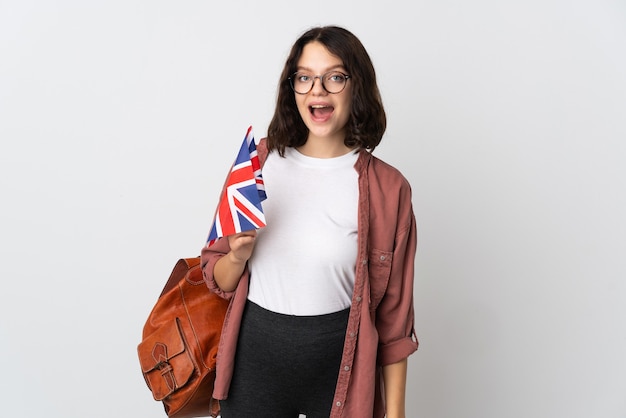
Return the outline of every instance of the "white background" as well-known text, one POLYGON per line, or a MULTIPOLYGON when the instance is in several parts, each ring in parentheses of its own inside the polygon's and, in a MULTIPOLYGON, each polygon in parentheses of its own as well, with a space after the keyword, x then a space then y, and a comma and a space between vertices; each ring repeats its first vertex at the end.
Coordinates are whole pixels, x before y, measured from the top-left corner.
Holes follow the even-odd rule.
POLYGON ((57 418, 164 417, 161 404, 153 401, 140 373, 136 352, 143 324, 177 258, 197 256, 208 232, 221 185, 249 124, 254 126, 257 139, 264 135, 273 110, 278 77, 291 44, 309 26, 338 23, 354 32, 364 43, 375 63, 390 125, 377 155, 399 168, 412 183, 419 234, 415 302, 420 350, 410 358, 407 417, 442 418, 626 418, 626 221, 626 142, 626 5, 623 0, 498 0, 338 1, 73 1, 0 0, 0 279, 0 416, 57 418))

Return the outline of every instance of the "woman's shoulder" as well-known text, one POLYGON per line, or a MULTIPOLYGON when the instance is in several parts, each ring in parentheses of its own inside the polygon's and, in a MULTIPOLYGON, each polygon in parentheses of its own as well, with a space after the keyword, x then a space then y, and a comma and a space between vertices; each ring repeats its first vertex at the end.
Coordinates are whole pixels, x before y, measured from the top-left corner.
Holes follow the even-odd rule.
POLYGON ((400 185, 411 188, 407 179, 399 169, 387 162, 369 152, 363 151, 370 155, 365 157, 369 159, 369 164, 367 164, 368 170, 370 173, 370 180, 377 180, 386 185, 400 185))

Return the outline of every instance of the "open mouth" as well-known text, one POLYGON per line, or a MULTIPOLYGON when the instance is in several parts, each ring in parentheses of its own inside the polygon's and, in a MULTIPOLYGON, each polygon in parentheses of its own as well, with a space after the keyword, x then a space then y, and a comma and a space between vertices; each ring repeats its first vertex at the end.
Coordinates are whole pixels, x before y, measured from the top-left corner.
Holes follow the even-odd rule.
POLYGON ((331 115, 334 110, 334 107, 325 105, 310 105, 309 109, 312 115, 315 119, 327 119, 331 115))

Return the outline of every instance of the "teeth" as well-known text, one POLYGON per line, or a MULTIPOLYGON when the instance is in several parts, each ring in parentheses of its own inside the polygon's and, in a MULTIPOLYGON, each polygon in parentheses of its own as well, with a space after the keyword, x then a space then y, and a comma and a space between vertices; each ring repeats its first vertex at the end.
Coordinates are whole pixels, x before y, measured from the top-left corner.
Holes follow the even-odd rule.
POLYGON ((322 105, 312 105, 311 108, 316 109, 324 108, 328 106, 322 105))

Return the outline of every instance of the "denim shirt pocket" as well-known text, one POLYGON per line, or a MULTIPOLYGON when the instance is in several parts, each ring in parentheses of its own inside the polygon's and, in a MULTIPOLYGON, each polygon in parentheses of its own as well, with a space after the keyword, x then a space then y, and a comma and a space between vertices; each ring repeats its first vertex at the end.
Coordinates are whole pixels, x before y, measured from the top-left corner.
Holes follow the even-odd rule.
POLYGON ((369 256, 370 307, 370 310, 375 310, 385 294, 388 284, 391 270, 393 253, 389 251, 385 251, 376 249, 370 249, 369 256))

